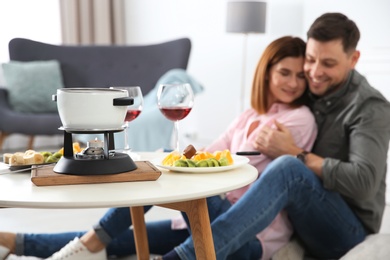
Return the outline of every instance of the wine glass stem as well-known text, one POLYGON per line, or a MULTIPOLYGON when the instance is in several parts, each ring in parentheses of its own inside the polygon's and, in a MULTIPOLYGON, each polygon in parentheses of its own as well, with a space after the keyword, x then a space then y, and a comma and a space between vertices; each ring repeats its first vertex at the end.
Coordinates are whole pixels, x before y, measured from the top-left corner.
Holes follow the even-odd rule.
POLYGON ((174 132, 175 140, 175 146, 176 144, 175 150, 179 152, 180 152, 179 147, 179 122, 178 120, 174 122, 174 128, 175 134, 174 132))
POLYGON ((124 125, 124 150, 128 150, 130 149, 129 145, 128 134, 128 130, 127 132, 129 124, 127 121, 126 121, 124 125))

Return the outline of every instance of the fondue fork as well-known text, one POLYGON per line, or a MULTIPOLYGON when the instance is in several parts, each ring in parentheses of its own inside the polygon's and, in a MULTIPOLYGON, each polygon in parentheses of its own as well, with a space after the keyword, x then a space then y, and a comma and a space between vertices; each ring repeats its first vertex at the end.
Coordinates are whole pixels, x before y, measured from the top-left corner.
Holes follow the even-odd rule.
POLYGON ((48 167, 56 164, 54 163, 49 163, 51 164, 37 165, 33 165, 30 167, 28 167, 16 170, 13 171, 8 169, 3 171, 0 171, 0 175, 3 175, 11 173, 15 173, 31 171, 33 169, 43 168, 48 167))
POLYGON ((250 156, 257 155, 261 155, 261 152, 257 151, 238 151, 240 152, 236 152, 236 155, 250 156))

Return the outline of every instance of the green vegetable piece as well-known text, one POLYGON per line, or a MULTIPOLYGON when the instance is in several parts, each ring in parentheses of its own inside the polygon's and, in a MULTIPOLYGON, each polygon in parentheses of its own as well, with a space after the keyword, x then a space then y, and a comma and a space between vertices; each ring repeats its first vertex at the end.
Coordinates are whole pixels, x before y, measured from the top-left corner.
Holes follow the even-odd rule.
POLYGON ((201 160, 196 163, 196 167, 209 167, 208 160, 206 159, 202 160, 201 160))
POLYGON ((179 159, 180 160, 176 160, 174 163, 174 167, 188 167, 188 165, 187 160, 179 159))
POLYGON ((58 152, 57 152, 52 155, 59 159, 62 157, 62 154, 58 152))
POLYGON ((43 151, 45 152, 41 152, 41 153, 43 156, 45 160, 50 156, 53 154, 51 152, 43 151))
POLYGON ((188 164, 188 167, 196 167, 196 162, 194 160, 188 159, 186 160, 188 164))
POLYGON ((208 161, 209 167, 219 167, 220 165, 220 163, 214 158, 209 158, 208 161))
POLYGON ((219 160, 220 167, 221 166, 228 166, 229 164, 229 162, 227 158, 225 157, 221 157, 219 160))
POLYGON ((58 158, 53 155, 49 156, 47 159, 46 157, 45 163, 54 163, 58 162, 59 158, 58 158))

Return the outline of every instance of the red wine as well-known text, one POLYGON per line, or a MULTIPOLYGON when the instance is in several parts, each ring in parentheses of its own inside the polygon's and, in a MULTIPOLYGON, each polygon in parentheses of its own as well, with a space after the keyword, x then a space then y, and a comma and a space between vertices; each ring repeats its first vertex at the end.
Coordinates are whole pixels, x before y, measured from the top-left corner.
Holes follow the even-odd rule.
POLYGON ((169 108, 160 108, 160 109, 164 116, 168 118, 170 120, 175 121, 180 120, 186 117, 190 112, 192 108, 190 107, 173 107, 169 108))
POLYGON ((129 122, 137 118, 141 112, 141 110, 127 110, 126 117, 125 116, 125 121, 129 122))

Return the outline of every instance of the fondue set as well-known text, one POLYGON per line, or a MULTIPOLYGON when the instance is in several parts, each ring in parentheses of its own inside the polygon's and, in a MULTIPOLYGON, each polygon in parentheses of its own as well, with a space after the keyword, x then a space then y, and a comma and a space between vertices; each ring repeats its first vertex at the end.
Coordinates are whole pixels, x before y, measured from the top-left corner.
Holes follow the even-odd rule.
POLYGON ((57 90, 57 94, 53 96, 53 100, 57 102, 57 106, 60 118, 63 125, 59 129, 64 131, 64 150, 63 157, 58 161, 53 170, 57 173, 76 175, 91 175, 112 174, 132 171, 136 169, 137 167, 129 155, 125 153, 115 151, 114 138, 114 133, 124 131, 123 124, 126 115, 127 107, 133 104, 133 99, 129 98, 126 90, 101 88, 63 88, 57 90), (104 140, 100 141, 96 138, 87 143, 87 148, 81 152, 74 154, 72 134, 103 134, 104 140))

